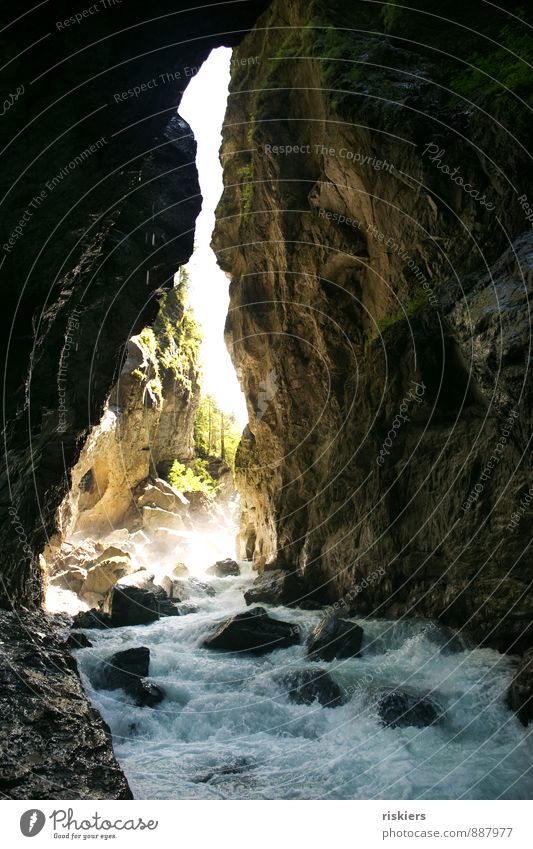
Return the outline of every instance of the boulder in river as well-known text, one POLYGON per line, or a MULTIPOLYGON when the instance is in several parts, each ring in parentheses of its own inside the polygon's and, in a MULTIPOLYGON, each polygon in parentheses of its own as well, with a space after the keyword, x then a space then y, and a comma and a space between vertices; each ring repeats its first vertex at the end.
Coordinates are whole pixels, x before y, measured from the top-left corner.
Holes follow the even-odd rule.
MULTIPOLYGON (((111 627, 121 627, 125 626, 149 624, 159 619, 159 611, 158 594, 151 589, 118 584, 112 587, 105 600, 104 611, 110 618, 111 627)), ((164 592, 160 587, 160 594, 164 592)))
POLYGON ((262 603, 289 606, 297 604, 304 594, 301 582, 294 573, 277 569, 262 572, 254 581, 253 585, 243 594, 247 605, 262 603))
POLYGON ((218 561, 207 570, 207 574, 222 578, 232 576, 240 576, 240 568, 237 562, 230 558, 226 558, 226 559, 218 561))
POLYGON ((271 618, 263 607, 256 607, 234 616, 221 622, 212 634, 202 644, 207 648, 237 652, 246 652, 258 655, 268 653, 276 649, 288 647, 300 643, 300 628, 296 625, 271 618))
POLYGON ((182 578, 189 577, 190 572, 186 564, 182 562, 177 562, 170 573, 170 577, 175 578, 182 578))
POLYGON ((111 617, 99 609, 95 608, 87 611, 81 611, 73 617, 72 628, 75 629, 103 629, 112 627, 111 624, 111 617))
POLYGON ((100 663, 96 668, 93 680, 94 686, 98 689, 106 689, 111 690, 122 689, 133 699, 138 706, 154 706, 164 699, 164 691, 156 685, 145 679, 149 672, 150 650, 146 647, 142 646, 128 649, 114 654, 107 660, 100 663))
POLYGON ((342 690, 325 669, 318 667, 313 667, 312 669, 304 668, 280 674, 276 678, 277 682, 284 688, 290 701, 300 704, 311 704, 316 701, 324 707, 335 707, 341 705, 344 700, 342 690))
POLYGON ((389 691, 383 692, 379 695, 377 705, 378 713, 383 724, 392 727, 416 726, 421 727, 432 725, 440 719, 442 712, 437 703, 427 696, 405 690, 394 689, 389 691))
POLYGON ((507 702, 510 708, 515 711, 522 724, 526 727, 533 719, 533 647, 525 652, 520 665, 511 683, 507 696, 507 702))
POLYGON ((326 661, 359 656, 363 638, 363 630, 358 624, 333 616, 321 619, 309 636, 307 642, 307 648, 309 656, 313 660, 321 659, 326 661))

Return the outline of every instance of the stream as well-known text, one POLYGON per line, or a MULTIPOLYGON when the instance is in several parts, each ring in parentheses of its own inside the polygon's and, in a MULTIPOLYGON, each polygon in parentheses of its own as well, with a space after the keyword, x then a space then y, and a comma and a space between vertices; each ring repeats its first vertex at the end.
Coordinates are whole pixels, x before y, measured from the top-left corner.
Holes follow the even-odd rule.
MULTIPOLYGON (((512 676, 513 660, 491 649, 474 649, 445 654, 431 637, 427 622, 356 619, 365 630, 362 657, 320 663, 346 692, 347 702, 335 708, 291 703, 275 676, 281 672, 318 666, 308 660, 304 643, 262 656, 214 651, 202 647, 202 641, 219 621, 246 608, 242 593, 254 578, 249 564, 241 564, 242 576, 211 579, 216 595, 212 597, 200 593, 192 600, 199 610, 189 615, 164 618, 150 625, 87 632, 94 647, 75 652, 87 693, 112 730, 115 753, 137 799, 523 799, 533 796, 532 746, 527 732, 505 705, 505 694, 512 676), (167 698, 155 708, 137 707, 123 691, 93 690, 89 679, 96 663, 116 652, 134 646, 150 647, 150 679, 164 689, 167 698), (443 709, 443 719, 429 727, 384 727, 379 721, 374 693, 380 688, 399 686, 430 694, 443 709)), ((299 624, 306 635, 320 619, 320 612, 264 605, 272 617, 299 624)))

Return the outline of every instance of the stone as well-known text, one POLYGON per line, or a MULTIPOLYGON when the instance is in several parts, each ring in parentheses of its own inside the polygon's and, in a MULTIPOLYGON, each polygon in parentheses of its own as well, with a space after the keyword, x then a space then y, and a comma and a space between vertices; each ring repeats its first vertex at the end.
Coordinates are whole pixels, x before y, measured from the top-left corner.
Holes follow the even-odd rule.
POLYGON ((98 689, 107 689, 111 690, 120 689, 124 690, 134 701, 140 707, 146 706, 153 707, 162 701, 165 695, 164 691, 160 687, 145 679, 149 672, 150 650, 146 647, 134 647, 114 654, 107 661, 103 661, 96 667, 93 677, 93 684, 98 689))
POLYGON ((142 679, 138 684, 133 695, 135 702, 139 707, 154 707, 162 701, 165 697, 165 693, 163 689, 151 682, 142 679))
POLYGON ((305 668, 280 674, 276 678, 277 682, 283 687, 290 701, 300 704, 305 704, 309 705, 316 701, 324 707, 336 707, 343 704, 344 699, 342 690, 325 669, 317 667, 311 669, 305 668))
POLYGON ((28 800, 72 800, 132 799, 132 795, 126 779, 114 757, 110 730, 85 694, 69 644, 65 639, 63 619, 35 611, 27 612, 19 610, 15 613, 0 611, 0 629, 2 636, 2 651, 0 663, 0 712, 4 732, 7 727, 10 732, 0 734, 0 788, 4 798, 22 800, 28 808, 28 800))
POLYGON ((466 635, 440 623, 430 623, 424 633, 424 636, 431 642, 440 647, 440 653, 446 655, 460 653, 468 649, 469 645, 466 635))
POLYGON ((161 528, 176 530, 180 530, 184 528, 184 524, 183 519, 180 515, 158 507, 151 507, 147 506, 142 508, 142 518, 143 528, 150 530, 157 530, 161 528))
POLYGON ((187 499, 178 492, 168 485, 170 492, 152 484, 147 484, 136 501, 138 508, 148 507, 159 508, 169 512, 183 511, 188 505, 187 499))
POLYGON ((428 697, 417 693, 395 689, 379 694, 377 708, 379 716, 383 724, 392 728, 409 726, 424 727, 436 723, 442 717, 442 711, 434 701, 428 697))
POLYGON ((82 596, 89 593, 96 593, 104 596, 114 584, 120 579, 129 574, 132 570, 131 561, 129 555, 125 556, 114 556, 103 559, 89 570, 81 591, 82 596))
POLYGON ((165 576, 160 580, 160 585, 167 594, 169 598, 178 601, 183 601, 189 597, 189 593, 186 588, 184 581, 177 579, 173 579, 169 576, 165 576))
POLYGON ((63 571, 53 574, 50 579, 50 585, 54 586, 79 594, 87 577, 87 570, 76 564, 69 567, 63 571))
POLYGON ((524 654, 518 669, 512 680, 507 696, 507 702, 509 706, 517 715, 521 723, 526 727, 533 719, 533 647, 524 654))
POLYGON ((85 634, 81 633, 77 634, 72 632, 66 640, 66 646, 70 651, 84 648, 88 648, 92 647, 92 643, 85 634))
POLYGON ((149 589, 117 584, 111 588, 106 598, 103 611, 110 617, 111 627, 120 627, 149 624, 159 619, 159 609, 157 593, 149 589))
POLYGON ((105 547, 103 551, 99 555, 96 559, 93 565, 96 565, 110 558, 121 558, 127 560, 131 560, 131 556, 129 552, 118 546, 114 544, 105 547))
POLYGON ((299 643, 301 638, 299 626, 271 618, 263 607, 256 607, 233 616, 221 622, 203 644, 205 648, 236 652, 246 652, 258 655, 265 654, 279 648, 285 648, 299 643))
POLYGON ((93 677, 93 684, 98 689, 122 689, 128 691, 135 687, 140 679, 146 677, 149 672, 150 652, 149 648, 142 646, 127 649, 114 654, 107 660, 101 661, 96 668, 93 677))
POLYGON ((324 617, 315 627, 307 639, 307 648, 308 654, 312 660, 321 659, 327 661, 344 658, 359 657, 363 638, 363 629, 355 623, 335 617, 324 617))
POLYGON ((225 558, 227 559, 218 561, 212 566, 207 569, 207 574, 222 578, 232 576, 240 576, 240 568, 237 562, 229 558, 225 558))
POLYGON ((83 611, 73 616, 72 629, 98 629, 100 630, 111 627, 111 616, 98 609, 94 608, 87 611, 83 611))
POLYGON ((258 603, 289 606, 296 605, 303 595, 304 591, 301 582, 293 573, 277 569, 263 572, 254 580, 252 587, 245 591, 244 596, 246 603, 250 605, 258 603))

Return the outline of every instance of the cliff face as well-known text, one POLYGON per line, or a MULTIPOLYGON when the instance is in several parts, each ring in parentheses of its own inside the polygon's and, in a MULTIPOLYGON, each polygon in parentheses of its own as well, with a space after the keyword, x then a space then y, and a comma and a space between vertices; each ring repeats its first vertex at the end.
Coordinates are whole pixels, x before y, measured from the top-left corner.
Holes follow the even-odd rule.
MULTIPOLYGON (((386 11, 367 3, 280 2, 264 14, 236 52, 222 150, 225 190, 218 208, 214 244, 221 267, 232 275, 226 339, 248 400, 249 426, 238 452, 237 480, 244 502, 242 546, 258 564, 296 570, 325 601, 342 600, 362 613, 428 615, 470 630, 476 639, 505 650, 519 651, 529 644, 532 607, 525 594, 532 575, 527 563, 528 521, 513 519, 530 485, 531 380, 528 368, 533 239, 523 196, 531 197, 531 179, 523 146, 528 134, 528 110, 516 95, 491 80, 490 38, 501 40, 506 17, 451 3, 445 15, 457 24, 416 12, 386 11), (475 53, 483 74, 471 68, 475 53)), ((531 80, 525 76, 514 88, 530 97, 531 80)), ((496 55, 503 81, 510 71, 496 55)), ((423 10, 439 13, 438 4, 425 4, 423 10)))
POLYGON ((2 116, 2 211, 0 232, 3 303, 0 337, 4 346, 4 437, 5 465, 0 480, 0 535, 2 551, 0 606, 39 605, 43 594, 37 556, 56 529, 57 508, 70 488, 69 476, 90 429, 100 421, 106 399, 119 376, 127 340, 154 319, 162 290, 170 287, 177 267, 189 259, 193 245, 194 222, 201 203, 194 160, 195 148, 188 126, 174 115, 182 92, 213 46, 236 44, 267 4, 259 0, 210 4, 209 13, 172 0, 159 0, 149 7, 134 3, 112 4, 72 24, 72 4, 66 0, 44 5, 23 1, 14 8, 4 4, 1 15, 5 42, 5 61, 0 82, 9 102, 2 116))
POLYGON ((149 476, 165 476, 174 460, 186 463, 194 458, 194 423, 199 400, 198 330, 186 305, 186 287, 183 281, 161 298, 158 315, 152 327, 146 329, 128 342, 126 359, 116 385, 112 389, 102 421, 93 429, 72 472, 72 487, 60 510, 60 524, 62 535, 67 537, 77 532, 100 536, 132 523, 138 518, 132 491, 149 476))

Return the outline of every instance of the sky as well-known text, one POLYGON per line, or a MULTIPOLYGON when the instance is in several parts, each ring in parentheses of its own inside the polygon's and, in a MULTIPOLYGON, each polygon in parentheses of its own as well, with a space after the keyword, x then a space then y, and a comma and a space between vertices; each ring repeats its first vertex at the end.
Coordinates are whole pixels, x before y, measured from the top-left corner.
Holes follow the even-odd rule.
POLYGON ((224 411, 233 413, 242 427, 247 423, 247 416, 245 402, 223 338, 223 332, 229 301, 229 279, 217 266, 215 256, 210 247, 211 236, 215 222, 214 212, 223 189, 222 170, 219 160, 222 127, 226 106, 230 73, 231 50, 226 47, 213 50, 185 91, 179 109, 179 114, 191 125, 198 146, 197 161, 200 185, 203 198, 202 210, 196 222, 194 254, 186 267, 190 277, 189 302, 202 328, 204 338, 201 348, 204 391, 212 395, 224 411))

